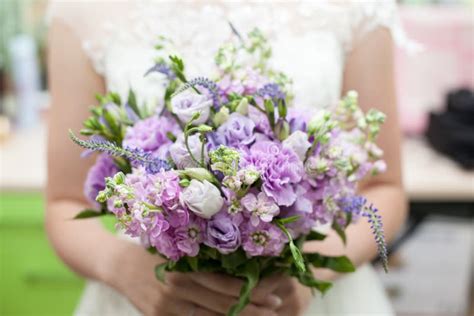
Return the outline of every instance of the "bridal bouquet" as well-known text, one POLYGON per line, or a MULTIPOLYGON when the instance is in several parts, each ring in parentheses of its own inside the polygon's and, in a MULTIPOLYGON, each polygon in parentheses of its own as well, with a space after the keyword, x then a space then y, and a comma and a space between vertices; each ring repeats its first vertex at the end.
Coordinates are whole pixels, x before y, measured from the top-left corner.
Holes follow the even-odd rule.
POLYGON ((192 272, 199 271, 225 273, 245 280, 238 303, 229 310, 228 315, 237 315, 248 303, 251 290, 261 278, 277 273, 289 274, 303 284, 324 293, 332 284, 315 279, 310 267, 327 268, 340 272, 352 272, 354 268, 347 256, 332 257, 303 251, 304 241, 322 241, 325 237, 323 228, 335 230, 344 241, 347 226, 363 217, 370 222, 382 260, 386 263, 386 252, 381 219, 375 207, 356 194, 357 183, 365 177, 385 170, 381 151, 374 142, 385 116, 374 109, 364 114, 358 106, 356 92, 350 92, 331 110, 319 110, 311 117, 294 109, 290 78, 268 66, 271 51, 267 41, 257 29, 243 37, 236 32, 235 38, 222 46, 216 54, 216 76, 210 79, 204 77, 186 78, 184 61, 175 55, 165 56, 170 41, 163 40, 156 46, 158 58, 155 65, 144 75, 159 78, 161 83, 155 87, 163 96, 152 105, 137 102, 138 96, 131 90, 126 101, 113 92, 98 97, 100 104, 92 109, 92 116, 86 120, 81 134, 91 138, 83 140, 70 133, 72 140, 88 150, 102 152, 89 172, 85 185, 85 195, 98 209, 81 212, 76 218, 113 214, 117 220, 117 226, 128 235, 139 238, 143 246, 168 260, 156 268, 156 276, 163 281, 166 271, 192 272))

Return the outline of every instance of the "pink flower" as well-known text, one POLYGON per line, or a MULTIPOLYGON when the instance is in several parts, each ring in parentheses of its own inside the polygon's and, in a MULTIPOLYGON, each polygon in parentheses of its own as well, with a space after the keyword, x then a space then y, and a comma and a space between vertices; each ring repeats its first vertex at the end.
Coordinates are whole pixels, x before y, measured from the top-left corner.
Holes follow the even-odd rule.
POLYGON ((241 199, 241 203, 247 211, 251 213, 250 221, 253 226, 257 226, 259 224, 260 220, 266 222, 271 222, 274 216, 279 215, 279 207, 275 204, 273 200, 268 197, 265 193, 261 192, 257 196, 253 193, 249 193, 241 199))

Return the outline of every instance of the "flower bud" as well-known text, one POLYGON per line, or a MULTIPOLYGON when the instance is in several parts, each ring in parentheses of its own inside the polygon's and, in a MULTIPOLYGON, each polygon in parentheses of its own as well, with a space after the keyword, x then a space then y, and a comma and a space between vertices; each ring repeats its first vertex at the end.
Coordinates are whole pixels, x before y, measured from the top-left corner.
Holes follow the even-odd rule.
POLYGON ((249 186, 255 183, 260 177, 260 172, 255 169, 256 168, 250 167, 239 171, 238 174, 238 175, 241 180, 245 185, 249 186))
POLYGON ((187 177, 191 179, 195 179, 201 181, 205 181, 214 182, 215 179, 211 172, 204 168, 187 168, 183 170, 176 170, 180 177, 187 177))
POLYGON ((248 102, 247 98, 244 97, 239 103, 236 108, 236 112, 237 112, 243 115, 247 115, 248 113, 249 102, 248 102))
POLYGON ((230 115, 229 110, 227 107, 223 106, 215 115, 213 119, 214 124, 218 126, 222 125, 223 124, 228 120, 229 116, 230 115))
POLYGON ((239 191, 241 189, 242 183, 238 176, 227 176, 223 179, 223 183, 226 187, 235 192, 239 191))
POLYGON ((290 127, 288 122, 284 120, 279 120, 276 125, 275 128, 275 133, 278 139, 281 141, 286 140, 284 139, 288 138, 290 131, 290 127))

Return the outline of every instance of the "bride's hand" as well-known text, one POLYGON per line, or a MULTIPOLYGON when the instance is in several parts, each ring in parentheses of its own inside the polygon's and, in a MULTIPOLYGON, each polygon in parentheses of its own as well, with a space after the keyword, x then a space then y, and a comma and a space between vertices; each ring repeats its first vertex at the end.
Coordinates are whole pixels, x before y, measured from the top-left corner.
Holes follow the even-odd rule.
POLYGON ((281 276, 278 282, 278 286, 273 293, 282 299, 281 307, 277 311, 277 315, 282 316, 298 316, 303 315, 306 311, 313 297, 311 290, 307 287, 299 283, 295 278, 287 276, 281 276))
MULTIPOLYGON (((104 281, 126 296, 138 309, 146 315, 178 315, 182 316, 223 315, 237 300, 243 282, 238 279, 222 275, 210 273, 166 273, 166 285, 156 279, 154 272, 155 266, 160 263, 160 258, 147 252, 139 246, 132 244, 127 244, 113 256, 103 268, 104 281)), ((252 294, 251 302, 240 315, 267 315, 277 315, 275 310, 281 306, 281 299, 273 293, 279 285, 279 278, 271 278, 262 281, 252 294)))

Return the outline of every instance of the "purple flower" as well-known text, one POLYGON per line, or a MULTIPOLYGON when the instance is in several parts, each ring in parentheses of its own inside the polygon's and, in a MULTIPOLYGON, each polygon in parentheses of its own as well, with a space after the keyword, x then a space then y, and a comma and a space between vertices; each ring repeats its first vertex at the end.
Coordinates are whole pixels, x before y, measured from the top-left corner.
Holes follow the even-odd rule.
POLYGON ((144 76, 146 76, 153 72, 157 72, 162 74, 166 76, 168 80, 173 80, 177 77, 176 76, 174 72, 167 64, 163 63, 157 63, 144 74, 144 76))
POLYGON ((169 210, 173 210, 180 206, 180 200, 179 200, 182 189, 179 183, 179 177, 177 173, 173 171, 162 171, 162 172, 149 176, 151 184, 146 188, 147 192, 146 192, 148 200, 154 205, 159 206, 163 206, 169 209, 169 210))
POLYGON ((241 245, 241 235, 239 229, 237 225, 230 216, 225 212, 220 212, 209 221, 207 223, 207 230, 204 243, 212 248, 216 248, 220 253, 227 254, 233 252, 241 245))
POLYGON ((184 226, 180 227, 175 230, 175 237, 176 247, 184 254, 190 256, 194 256, 198 255, 200 246, 199 246, 203 239, 203 235, 205 230, 205 221, 195 216, 192 216, 189 225, 184 226))
POLYGON ((281 90, 278 84, 274 83, 268 83, 256 92, 257 95, 262 97, 276 100, 281 99, 285 99, 285 93, 281 91, 281 90))
POLYGON ((264 113, 260 112, 259 110, 252 106, 250 106, 249 109, 248 117, 255 123, 255 130, 269 137, 273 137, 273 132, 267 117, 264 113))
POLYGON ((307 125, 311 116, 307 113, 300 109, 294 108, 294 107, 288 109, 287 119, 289 123, 291 132, 299 131, 306 132, 307 128, 307 125))
POLYGON ((242 79, 241 80, 242 83, 244 87, 244 94, 246 95, 250 95, 254 94, 260 89, 265 86, 268 82, 268 79, 263 76, 259 72, 254 69, 250 67, 249 67, 245 69, 244 69, 242 73, 238 73, 237 76, 242 79))
POLYGON ((114 162, 112 157, 111 157, 106 154, 100 154, 95 163, 89 170, 85 181, 84 188, 84 194, 87 200, 92 204, 97 207, 99 207, 99 203, 96 202, 96 197, 99 192, 105 189, 105 178, 112 176, 119 171, 114 162))
POLYGON ((338 200, 338 204, 341 209, 345 212, 347 213, 351 213, 353 215, 354 219, 360 216, 362 211, 366 205, 367 201, 364 197, 360 196, 348 196, 342 198, 338 200))
POLYGON ((255 144, 251 147, 250 151, 244 154, 239 167, 243 168, 253 166, 260 172, 263 182, 262 189, 266 194, 274 199, 278 205, 289 206, 295 202, 296 196, 293 186, 301 180, 303 173, 303 164, 296 154, 290 149, 282 147, 281 144, 268 141, 264 141, 255 144))
POLYGON ((178 261, 183 255, 183 253, 176 247, 175 240, 171 234, 165 233, 164 233, 156 240, 154 245, 151 246, 153 246, 157 249, 159 253, 163 255, 169 259, 173 261, 178 261))
POLYGON ((167 137, 167 133, 176 134, 180 132, 179 126, 177 125, 173 119, 163 116, 161 117, 153 116, 141 121, 140 121, 132 127, 128 128, 122 145, 125 147, 142 149, 143 151, 151 153, 155 156, 162 158, 166 158, 167 152, 169 147, 172 143, 170 139, 167 137))
POLYGON ((219 89, 219 94, 221 98, 223 101, 227 101, 228 96, 233 93, 238 94, 243 94, 245 89, 241 82, 237 80, 232 80, 231 76, 229 75, 225 75, 218 83, 217 81, 217 85, 219 89))
POLYGON ((288 239, 278 227, 270 223, 260 222, 259 226, 254 226, 249 223, 246 224, 242 231, 243 248, 249 256, 279 256, 281 253, 288 239))
POLYGON ((275 204, 273 200, 268 197, 263 192, 259 192, 257 196, 253 193, 249 193, 241 199, 241 204, 247 211, 251 213, 250 221, 253 226, 257 226, 259 224, 260 220, 266 222, 271 222, 274 216, 279 215, 279 207, 275 204))
POLYGON ((249 145, 255 140, 255 136, 254 132, 255 124, 252 120, 245 116, 241 114, 235 112, 230 115, 228 120, 224 124, 218 128, 217 133, 221 135, 225 139, 225 143, 230 146, 237 147, 244 145, 249 145))

